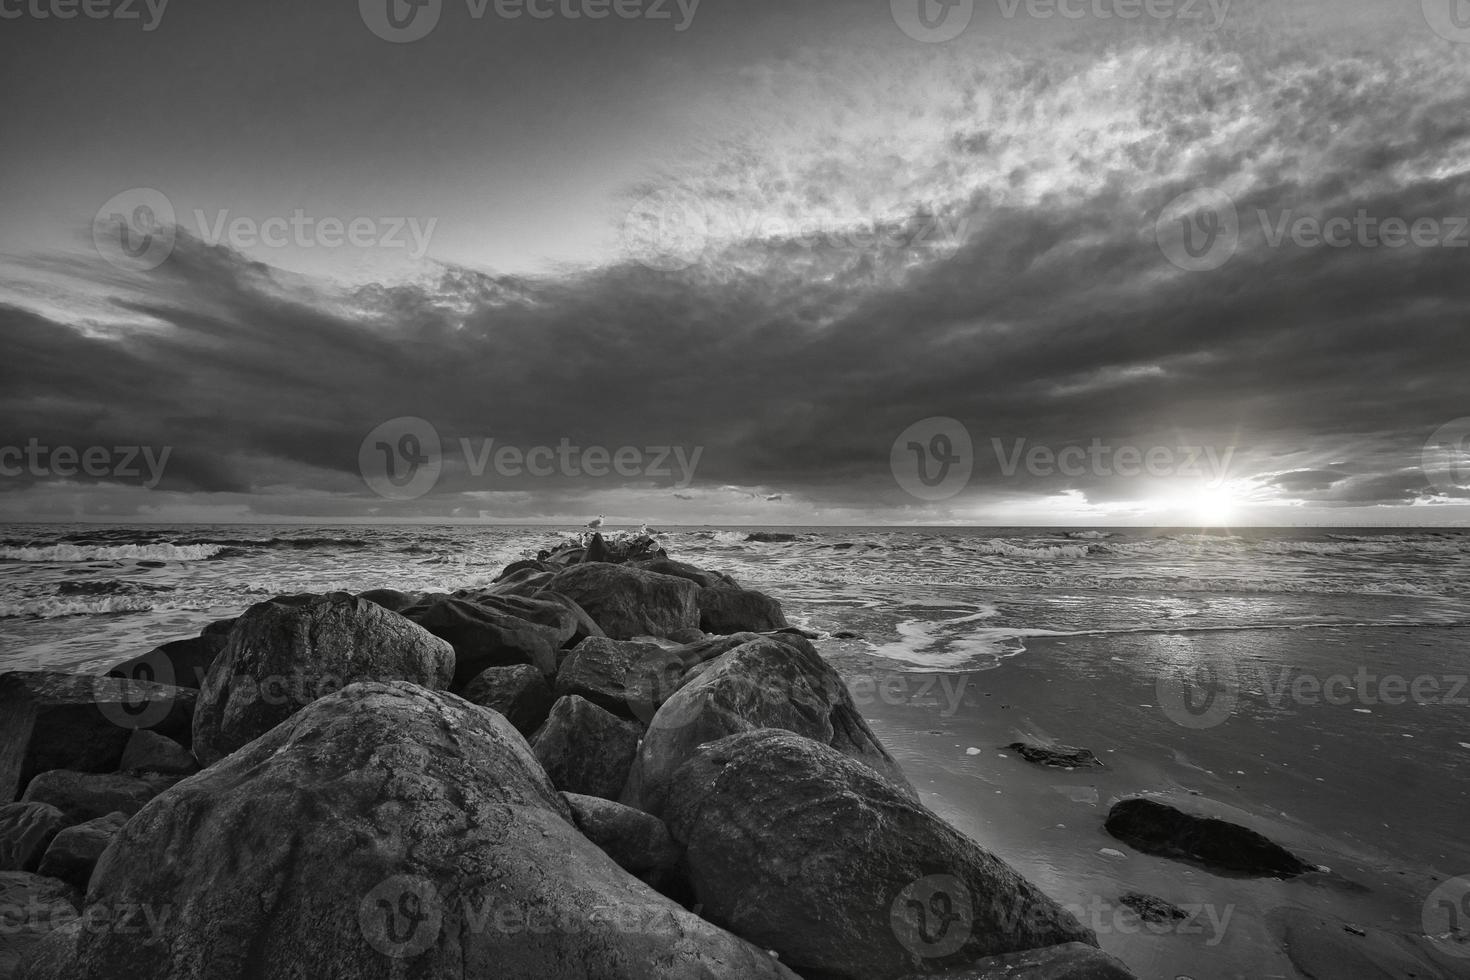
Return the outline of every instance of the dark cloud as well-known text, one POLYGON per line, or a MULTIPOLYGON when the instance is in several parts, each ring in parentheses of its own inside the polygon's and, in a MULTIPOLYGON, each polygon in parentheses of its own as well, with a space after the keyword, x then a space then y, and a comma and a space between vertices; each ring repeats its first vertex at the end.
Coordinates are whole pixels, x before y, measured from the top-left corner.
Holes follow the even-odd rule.
MULTIPOLYGON (((373 497, 358 473, 358 446, 374 426, 402 415, 429 419, 453 454, 461 439, 519 446, 701 447, 694 487, 657 475, 612 484, 689 503, 742 495, 756 503, 857 508, 879 518, 913 506, 889 472, 889 447, 904 428, 931 415, 959 418, 977 439, 976 478, 953 507, 979 507, 996 497, 1076 498, 1094 505, 1135 502, 1190 475, 1144 480, 1092 466, 1077 474, 1007 469, 995 445, 1230 451, 1230 474, 1264 503, 1405 504, 1424 498, 1426 480, 1414 467, 1427 434, 1462 412, 1466 249, 1273 246, 1266 231, 1281 217, 1375 214, 1413 220, 1470 214, 1470 191, 1443 151, 1470 134, 1464 95, 1442 85, 1446 67, 1388 52, 1330 64, 1280 57, 1254 76, 1239 72, 1234 52, 1201 48, 1188 58, 1171 49, 1097 53, 1015 76, 1034 117, 951 123, 945 160, 878 162, 836 155, 792 179, 804 207, 821 207, 848 184, 929 186, 929 200, 872 224, 888 244, 766 233, 715 242, 685 271, 664 272, 627 260, 541 277, 510 277, 444 266, 432 280, 336 290, 182 234, 169 261, 148 276, 122 277, 104 267, 52 261, 51 269, 104 288, 124 327, 67 322, 16 306, 0 309, 7 345, 0 444, 109 442, 171 446, 175 457, 162 491, 244 501, 255 513, 451 515, 484 510, 487 490, 511 508, 573 506, 611 484, 567 475, 486 480, 452 457, 434 494, 399 508, 373 497), (1242 224, 1239 252, 1220 270, 1187 274, 1169 264, 1155 240, 1154 219, 1174 196, 1202 185, 1230 187, 1242 224), (1066 102, 1105 70, 1117 84, 1073 115, 1066 102), (1069 171, 1055 171, 1054 129, 1070 124, 1076 141, 1069 171), (924 243, 914 229, 940 219, 964 234, 924 243), (1036 147, 1016 143, 1018 132, 1038 132, 1036 147), (971 171, 1010 175, 1005 182, 976 179, 971 171), (1234 140, 1215 139, 1217 126, 1235 127, 1234 140)), ((755 150, 726 169, 680 185, 708 195, 712 186, 786 193, 763 175, 773 162, 755 150)), ((34 492, 33 480, 7 483, 10 492, 34 492)))

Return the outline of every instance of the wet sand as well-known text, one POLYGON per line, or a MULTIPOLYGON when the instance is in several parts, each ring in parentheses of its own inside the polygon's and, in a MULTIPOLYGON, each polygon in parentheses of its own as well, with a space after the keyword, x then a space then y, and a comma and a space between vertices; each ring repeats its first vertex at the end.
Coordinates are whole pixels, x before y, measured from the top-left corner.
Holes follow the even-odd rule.
POLYGON ((1443 683, 1437 696, 1393 704, 1389 675, 1452 677, 1466 668, 1466 630, 1347 629, 1036 638, 1027 651, 990 670, 937 674, 898 672, 857 641, 826 641, 823 651, 844 674, 862 710, 930 806, 1076 911, 1097 931, 1103 948, 1126 962, 1141 978, 1470 977, 1470 943, 1425 939, 1425 912, 1437 887, 1470 872, 1470 842, 1463 833, 1470 783, 1470 714, 1443 683), (1225 877, 1188 864, 1142 854, 1108 835, 1102 826, 1112 801, 1140 793, 1249 826, 1327 870, 1288 881, 1225 877), (1217 724, 1186 728, 1162 709, 1158 680, 1193 662, 1235 663, 1227 706, 1217 724), (1024 734, 1091 748, 1106 768, 1068 771, 1030 764, 1004 747, 1024 734), (1117 901, 1126 892, 1140 892, 1172 902, 1190 914, 1184 921, 1150 926, 1117 901), (1311 698, 1312 682, 1356 674, 1366 670, 1340 704, 1311 698))

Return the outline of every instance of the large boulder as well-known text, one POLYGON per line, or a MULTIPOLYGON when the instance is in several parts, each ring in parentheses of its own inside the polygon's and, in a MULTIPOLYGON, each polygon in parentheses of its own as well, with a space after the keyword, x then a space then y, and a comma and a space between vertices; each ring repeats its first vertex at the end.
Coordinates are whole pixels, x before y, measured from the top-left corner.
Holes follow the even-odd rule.
POLYGON ((741 632, 762 632, 787 628, 788 624, 779 602, 769 595, 753 590, 722 586, 700 589, 696 598, 700 616, 700 628, 708 633, 724 635, 741 632))
POLYGON ((704 746, 675 777, 670 799, 678 801, 669 824, 675 839, 686 846, 685 866, 704 917, 780 955, 781 961, 800 973, 857 980, 891 980, 913 972, 930 973, 967 964, 980 958, 1076 941, 1096 946, 1096 937, 1069 913, 996 856, 990 854, 866 766, 822 744, 791 733, 767 729, 747 732, 704 746))
POLYGON ((1111 807, 1104 828, 1114 837, 1143 852, 1199 864, 1211 869, 1237 875, 1289 878, 1311 871, 1314 867, 1256 831, 1216 818, 1189 814, 1167 804, 1142 797, 1122 799, 1111 807))
POLYGON ((673 774, 701 745, 734 734, 760 728, 781 729, 811 738, 858 760, 891 781, 902 794, 915 795, 899 766, 867 725, 838 673, 808 644, 787 643, 784 637, 759 637, 728 652, 670 697, 654 715, 632 769, 621 801, 656 815, 661 815, 673 774))
POLYGON ((557 699, 545 725, 533 740, 534 754, 556 787, 565 792, 614 799, 620 794, 638 749, 639 729, 634 723, 621 719, 580 697, 573 695, 557 699))
POLYGON ((666 637, 679 630, 699 627, 697 600, 698 586, 686 579, 652 573, 629 566, 600 562, 589 562, 576 565, 558 573, 544 588, 569 597, 586 611, 608 637, 625 640, 645 636, 666 637))
POLYGON ((606 635, 601 628, 580 605, 569 597, 540 586, 533 594, 537 600, 545 602, 554 602, 564 607, 573 616, 574 628, 573 633, 563 644, 563 650, 573 648, 589 637, 602 637, 606 635))
POLYGON ((206 767, 270 730, 309 703, 359 680, 404 680, 431 688, 446 687, 455 671, 455 655, 450 645, 408 620, 372 602, 344 593, 266 601, 251 607, 236 623, 226 648, 214 664, 201 691, 194 721, 194 755, 206 767))
POLYGON ((198 692, 155 683, 43 671, 0 674, 0 804, 15 801, 35 774, 56 768, 105 773, 116 770, 132 731, 142 727, 187 739, 198 692))
POLYGON ((58 770, 40 774, 30 782, 22 802, 48 804, 62 812, 71 823, 88 821, 117 811, 132 815, 171 784, 170 779, 148 779, 120 774, 100 774, 58 770))
POLYGON ((47 975, 79 980, 238 980, 293 977, 465 979, 491 976, 620 980, 795 978, 773 958, 668 901, 624 871, 573 827, 567 806, 540 769, 524 740, 503 717, 450 695, 399 682, 357 684, 311 704, 261 738, 159 798, 127 824, 92 876, 85 915, 166 902, 172 913, 145 933, 97 927, 72 932, 69 950, 47 943, 47 975))
POLYGON ((48 803, 30 802, 8 804, 0 807, 0 871, 14 871, 35 872, 46 850, 57 835, 74 822, 61 811, 48 803))
POLYGON ((571 809, 575 824, 580 831, 625 870, 657 887, 663 888, 676 873, 683 849, 673 839, 664 823, 657 818, 643 812, 606 799, 564 792, 564 797, 571 809))
POLYGON ((557 652, 574 631, 575 623, 570 613, 558 604, 510 597, 494 597, 478 594, 473 598, 437 595, 429 597, 422 603, 404 611, 403 616, 452 645, 456 657, 452 685, 457 691, 489 667, 530 664, 549 677, 554 675, 558 661, 557 652))
POLYGON ((418 604, 424 600, 426 594, 419 592, 404 592, 400 590, 381 588, 366 591, 358 594, 360 598, 376 603, 391 612, 399 613, 418 604))
POLYGON ((110 669, 105 676, 167 684, 196 690, 200 688, 212 665, 227 644, 228 632, 208 632, 195 637, 167 642, 142 655, 120 663, 110 669))
POLYGON ((558 696, 578 695, 611 712, 647 724, 661 705, 677 688, 687 668, 677 649, 667 649, 655 643, 614 640, 603 637, 587 639, 574 648, 563 663, 556 677, 555 690, 558 696))
POLYGON ((64 881, 85 893, 94 869, 101 856, 129 819, 127 814, 119 811, 61 830, 50 844, 39 864, 38 874, 64 881))
MULTIPOLYGON (((74 889, 63 882, 26 872, 0 871, 0 977, 8 978, 16 975, 17 968, 34 954, 38 945, 53 931, 75 923, 79 898, 74 889)), ((55 980, 70 980, 65 974, 55 974, 55 980)))
POLYGON ((556 567, 537 562, 529 563, 532 567, 523 567, 497 578, 487 591, 495 595, 533 596, 559 571, 556 567))
POLYGON ((693 565, 664 557, 660 557, 636 563, 634 567, 653 573, 688 579, 703 588, 730 587, 736 588, 740 587, 734 578, 727 574, 703 569, 693 565))
POLYGON ((119 764, 119 770, 125 773, 158 773, 166 775, 183 776, 191 775, 199 770, 200 766, 190 751, 172 739, 149 730, 137 730, 132 733, 119 764))
POLYGON ((474 678, 464 690, 461 696, 472 703, 497 711, 506 717, 520 733, 529 736, 545 722, 555 698, 545 676, 535 667, 525 664, 489 668, 474 678))
POLYGON ((937 974, 913 974, 908 980, 1036 980, 1137 980, 1121 961, 1092 946, 1077 942, 990 957, 965 967, 937 974))

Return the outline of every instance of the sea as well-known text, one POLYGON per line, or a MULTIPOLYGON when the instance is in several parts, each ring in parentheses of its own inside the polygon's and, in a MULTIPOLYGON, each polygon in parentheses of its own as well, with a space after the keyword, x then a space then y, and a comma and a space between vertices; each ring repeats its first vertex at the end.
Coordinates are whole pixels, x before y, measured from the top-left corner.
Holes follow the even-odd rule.
MULTIPOLYGON (((798 528, 677 527, 653 530, 671 557, 731 573, 741 582, 779 597, 792 622, 824 636, 857 632, 875 657, 921 670, 973 670, 1022 654, 1036 636, 1393 628, 1470 628, 1470 529, 1250 529, 1213 531, 1098 528, 798 528)), ((42 667, 92 671, 174 640, 277 594, 380 588, 446 591, 489 584, 506 563, 529 556, 581 530, 569 527, 335 525, 331 526, 118 526, 49 524, 0 526, 0 670, 42 667)))
MULTIPOLYGON (((928 805, 1067 904, 1141 977, 1236 980, 1302 976, 1470 977, 1470 683, 1470 529, 1189 529, 966 527, 653 527, 671 557, 722 572, 780 599, 790 622, 809 631, 928 805), (1134 851, 1104 832, 1110 804, 1139 792, 1242 823, 1281 842, 1321 870, 1298 881, 1238 879, 1134 851), (1008 747, 1016 738, 1084 746, 1096 751, 1103 768, 1068 772, 1030 765, 1008 747), (1193 913, 1164 927, 1143 928, 1118 902, 1128 891, 1157 896, 1193 913)), ((276 595, 343 590, 450 591, 489 584, 503 567, 582 531, 569 526, 119 526, 50 524, 0 526, 0 670, 51 669, 95 673, 276 595)))

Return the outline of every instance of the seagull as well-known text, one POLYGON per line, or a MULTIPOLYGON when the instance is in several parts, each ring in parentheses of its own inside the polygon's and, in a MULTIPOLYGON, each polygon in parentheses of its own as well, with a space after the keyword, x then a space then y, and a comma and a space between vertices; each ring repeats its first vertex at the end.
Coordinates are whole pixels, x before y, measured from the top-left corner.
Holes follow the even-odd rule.
POLYGON ((605 520, 604 515, 599 515, 596 519, 592 520, 587 523, 586 527, 593 530, 597 530, 601 528, 605 520))

